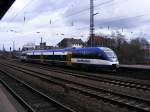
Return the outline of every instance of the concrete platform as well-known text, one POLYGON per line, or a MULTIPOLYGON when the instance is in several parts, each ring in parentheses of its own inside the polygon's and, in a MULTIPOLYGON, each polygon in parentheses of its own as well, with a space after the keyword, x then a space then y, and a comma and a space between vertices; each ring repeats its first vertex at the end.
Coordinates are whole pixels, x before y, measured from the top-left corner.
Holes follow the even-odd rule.
POLYGON ((146 65, 119 65, 120 67, 131 68, 144 69, 149 69, 150 71, 150 66, 146 65))
POLYGON ((0 83, 0 112, 27 112, 25 110, 20 104, 7 90, 8 89, 5 89, 3 85, 0 83))

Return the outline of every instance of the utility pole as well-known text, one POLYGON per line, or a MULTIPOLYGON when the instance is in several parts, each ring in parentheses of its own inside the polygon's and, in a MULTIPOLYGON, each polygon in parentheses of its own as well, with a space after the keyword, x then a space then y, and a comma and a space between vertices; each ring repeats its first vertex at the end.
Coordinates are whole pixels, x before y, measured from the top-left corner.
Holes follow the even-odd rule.
POLYGON ((91 46, 92 48, 95 44, 94 33, 94 1, 92 0, 90 0, 90 40, 91 46))
POLYGON ((43 43, 43 38, 41 36, 41 43, 43 43))
POLYGON ((5 47, 3 43, 3 53, 5 51, 5 47))
POLYGON ((15 41, 13 41, 13 52, 15 49, 15 41))
POLYGON ((10 48, 10 53, 11 51, 11 46, 10 48))
POLYGON ((123 26, 122 28, 122 32, 124 32, 123 26))

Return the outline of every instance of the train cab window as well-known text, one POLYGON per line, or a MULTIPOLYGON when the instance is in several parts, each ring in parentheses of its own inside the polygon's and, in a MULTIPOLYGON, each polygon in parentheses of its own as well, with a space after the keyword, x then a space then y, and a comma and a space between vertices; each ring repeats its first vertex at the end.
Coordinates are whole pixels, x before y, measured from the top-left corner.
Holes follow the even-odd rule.
POLYGON ((24 54, 23 52, 22 56, 26 56, 25 52, 24 54))
POLYGON ((94 59, 99 59, 100 58, 98 53, 96 52, 84 50, 85 51, 77 51, 73 52, 73 56, 71 57, 76 58, 81 58, 94 59))

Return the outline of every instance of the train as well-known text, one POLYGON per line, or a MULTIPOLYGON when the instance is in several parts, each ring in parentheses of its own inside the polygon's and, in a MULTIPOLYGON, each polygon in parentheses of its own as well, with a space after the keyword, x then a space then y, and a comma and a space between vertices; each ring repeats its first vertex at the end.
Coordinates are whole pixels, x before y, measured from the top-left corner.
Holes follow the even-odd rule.
POLYGON ((68 48, 60 49, 42 50, 33 50, 23 51, 19 57, 21 61, 31 62, 35 62, 49 64, 61 65, 65 66, 80 67, 86 67, 102 69, 117 69, 119 66, 119 62, 117 56, 113 50, 107 47, 88 47, 84 48, 68 48))

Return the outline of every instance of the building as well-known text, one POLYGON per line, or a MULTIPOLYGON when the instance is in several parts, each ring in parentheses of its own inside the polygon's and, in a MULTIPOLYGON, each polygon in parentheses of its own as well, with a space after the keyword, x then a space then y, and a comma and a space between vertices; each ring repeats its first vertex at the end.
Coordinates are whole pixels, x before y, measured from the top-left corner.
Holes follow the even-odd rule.
POLYGON ((89 47, 99 47, 103 46, 108 47, 114 47, 115 45, 114 46, 115 41, 114 43, 115 40, 111 38, 109 38, 106 36, 94 36, 92 40, 91 37, 88 39, 86 46, 89 47))
POLYGON ((41 36, 41 40, 40 45, 36 45, 35 48, 35 50, 46 50, 51 49, 55 49, 57 48, 52 46, 48 46, 47 47, 46 42, 43 42, 43 38, 41 36))
POLYGON ((34 50, 35 48, 35 44, 33 43, 29 43, 25 45, 24 45, 22 49, 22 51, 30 50, 34 50))
POLYGON ((36 45, 35 48, 37 50, 42 50, 53 49, 53 46, 48 46, 47 47, 46 42, 41 42, 40 45, 36 45))
POLYGON ((73 47, 78 48, 84 47, 84 42, 80 39, 69 38, 65 38, 57 44, 59 47, 60 48, 75 48, 73 47))
POLYGON ((150 64, 150 44, 147 42, 145 42, 142 47, 142 48, 144 51, 145 57, 144 55, 145 62, 146 64, 150 64))

